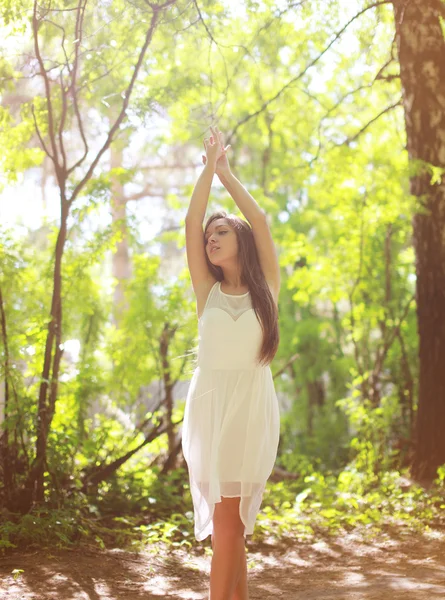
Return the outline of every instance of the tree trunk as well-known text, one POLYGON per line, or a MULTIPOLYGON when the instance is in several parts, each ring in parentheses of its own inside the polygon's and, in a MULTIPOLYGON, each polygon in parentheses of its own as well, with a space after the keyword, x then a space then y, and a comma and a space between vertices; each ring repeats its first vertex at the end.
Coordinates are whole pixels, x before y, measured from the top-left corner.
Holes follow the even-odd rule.
POLYGON ((415 448, 412 473, 417 480, 432 481, 439 466, 445 463, 445 241, 445 177, 433 182, 431 166, 445 168, 445 43, 439 17, 439 13, 445 14, 444 5, 438 0, 394 1, 395 25, 404 102, 408 154, 412 166, 411 193, 419 199, 419 204, 426 209, 413 216, 413 233, 416 262, 416 293, 419 345, 419 394, 415 434, 415 448))
POLYGON ((314 381, 308 381, 306 385, 307 393, 308 396, 307 407, 308 412, 307 417, 307 430, 308 436, 313 436, 313 424, 316 410, 322 408, 325 402, 325 393, 323 381, 319 380, 314 381))
MULTIPOLYGON (((60 106, 54 100, 56 81, 49 77, 49 71, 54 67, 45 68, 45 60, 41 52, 40 28, 47 19, 47 10, 40 8, 36 0, 33 4, 32 27, 35 57, 39 65, 39 75, 43 78, 46 100, 48 130, 43 136, 38 124, 33 105, 32 112, 37 135, 44 151, 52 160, 57 184, 60 190, 61 212, 60 227, 55 250, 52 300, 38 400, 36 455, 20 497, 21 510, 28 510, 36 499, 37 503, 44 500, 44 471, 46 463, 47 437, 56 406, 58 380, 61 357, 63 352, 61 343, 62 335, 62 262, 67 234, 67 222, 70 208, 92 176, 100 160, 109 147, 126 115, 133 89, 162 11, 166 10, 175 4, 175 0, 167 0, 164 4, 153 8, 149 25, 146 31, 144 41, 136 57, 130 80, 125 90, 121 95, 123 99, 117 117, 112 124, 103 143, 81 178, 67 197, 67 184, 72 173, 83 164, 88 155, 89 147, 85 132, 80 105, 81 96, 78 82, 81 54, 76 50, 70 60, 65 53, 66 61, 60 72, 60 84, 58 90, 60 106), (71 121, 71 117, 75 118, 84 146, 84 153, 78 160, 69 166, 63 134, 67 123, 71 121), (66 78, 64 73, 66 65, 66 78)), ((77 9, 75 34, 77 38, 71 42, 74 46, 81 47, 86 4, 79 3, 77 9)))
POLYGON ((67 222, 69 211, 69 204, 62 195, 61 200, 61 224, 56 244, 53 280, 53 290, 50 319, 45 347, 44 361, 39 392, 37 423, 36 455, 26 483, 27 497, 23 504, 30 507, 34 500, 41 503, 44 499, 44 470, 46 459, 47 436, 54 413, 57 394, 57 387, 62 350, 61 346, 62 326, 62 262, 67 233, 67 222))
POLYGON ((0 402, 4 403, 3 415, 0 414, 0 425, 2 453, 3 481, 6 505, 8 505, 10 496, 12 489, 13 480, 11 466, 11 460, 9 442, 8 417, 9 415, 9 372, 10 368, 9 359, 9 352, 7 331, 6 322, 6 315, 1 286, 0 288, 0 312, 1 334, 4 350, 4 362, 3 366, 4 374, 4 382, 0 381, 0 402), (3 422, 5 427, 2 433, 1 429, 3 422))
POLYGON ((176 382, 172 379, 171 375, 169 358, 168 354, 170 341, 176 333, 177 327, 173 326, 165 322, 160 341, 160 354, 162 366, 162 375, 164 383, 165 402, 166 414, 166 422, 168 441, 168 454, 170 457, 173 453, 177 443, 175 430, 175 426, 172 421, 173 409, 173 389, 176 382))

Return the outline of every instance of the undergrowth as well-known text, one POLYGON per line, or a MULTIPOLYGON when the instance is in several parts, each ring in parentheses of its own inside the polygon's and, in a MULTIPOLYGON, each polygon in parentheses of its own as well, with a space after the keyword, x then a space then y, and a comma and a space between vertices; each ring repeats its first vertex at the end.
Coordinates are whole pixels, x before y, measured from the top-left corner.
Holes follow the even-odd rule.
MULTIPOLYGON (((373 476, 357 471, 351 466, 337 474, 307 470, 299 479, 267 484, 260 513, 257 517, 253 536, 249 537, 251 543, 287 539, 309 541, 322 537, 338 535, 346 531, 359 530, 367 537, 394 527, 411 532, 445 528, 445 466, 440 468, 432 486, 427 490, 409 480, 407 472, 392 471, 373 476)), ((194 535, 193 507, 188 484, 188 476, 185 469, 179 468, 162 478, 157 474, 145 494, 128 494, 128 480, 125 501, 118 501, 118 485, 113 486, 113 492, 93 498, 78 492, 63 508, 37 507, 27 514, 21 515, 3 510, 1 514, 0 535, 0 549, 3 554, 15 548, 66 548, 86 544, 101 548, 119 547, 129 550, 149 549, 155 553, 157 547, 183 548, 202 550, 208 541, 196 542, 194 535)))

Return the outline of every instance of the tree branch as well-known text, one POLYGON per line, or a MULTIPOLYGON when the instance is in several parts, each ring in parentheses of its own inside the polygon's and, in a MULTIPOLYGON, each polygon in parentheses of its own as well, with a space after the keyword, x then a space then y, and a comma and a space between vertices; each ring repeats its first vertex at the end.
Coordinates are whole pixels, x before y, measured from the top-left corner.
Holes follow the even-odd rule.
POLYGON ((387 107, 372 119, 365 125, 355 134, 351 137, 348 138, 340 144, 336 144, 337 146, 348 145, 352 142, 356 140, 360 135, 366 131, 366 129, 379 119, 382 116, 391 110, 397 107, 402 105, 402 97, 399 101, 387 107))
POLYGON ((66 170, 67 163, 67 159, 64 146, 63 135, 63 131, 67 113, 67 103, 66 92, 62 72, 60 74, 60 87, 62 99, 62 112, 59 125, 59 143, 62 156, 63 164, 63 169, 66 170))
POLYGON ((296 360, 300 357, 300 353, 296 353, 287 361, 283 367, 273 374, 273 379, 277 378, 280 375, 286 370, 288 366, 289 366, 296 360))
POLYGON ((362 90, 372 86, 372 84, 367 84, 365 85, 361 85, 354 89, 349 91, 345 94, 330 108, 327 111, 321 118, 318 123, 317 134, 318 142, 318 146, 316 154, 309 162, 310 167, 319 158, 322 146, 321 139, 321 131, 323 123, 329 116, 333 112, 344 102, 346 98, 353 95, 362 90))
POLYGON ((341 36, 352 23, 363 14, 372 8, 392 3, 392 0, 381 0, 366 7, 349 20, 335 35, 331 41, 320 54, 316 57, 297 75, 286 84, 273 96, 263 103, 261 107, 254 112, 247 115, 240 121, 237 124, 226 140, 226 143, 230 143, 233 137, 241 126, 260 114, 273 102, 279 98, 289 87, 304 76, 311 67, 315 65, 341 36))
POLYGON ((61 45, 65 58, 65 63, 68 69, 68 73, 70 71, 69 66, 70 63, 69 58, 67 54, 65 46, 66 32, 64 28, 65 27, 63 27, 57 23, 49 19, 45 19, 45 22, 50 24, 62 31, 62 36, 61 45))
POLYGON ((159 5, 156 4, 148 0, 144 0, 147 5, 155 12, 161 11, 166 8, 172 5, 177 1, 175 0, 166 0, 163 4, 159 5))
MULTIPOLYGON (((106 69, 102 74, 97 76, 96 78, 89 81, 87 81, 82 85, 80 85, 77 89, 78 92, 82 91, 85 87, 91 90, 91 86, 105 77, 112 73, 113 70, 123 64, 128 60, 127 56, 117 63, 106 69)), ((105 96, 105 98, 109 97, 110 96, 105 96)))
MULTIPOLYGON (((72 203, 91 176, 101 157, 109 147, 114 135, 118 129, 124 118, 127 110, 132 92, 147 49, 151 41, 158 18, 158 12, 156 9, 153 13, 149 29, 148 30, 129 84, 124 94, 124 101, 120 112, 114 124, 111 128, 105 142, 92 162, 87 172, 83 178, 77 185, 74 190, 69 201, 71 205, 72 203)), ((170 0, 170 4, 177 0, 170 0)))
POLYGON ((33 7, 32 28, 33 30, 35 54, 40 67, 40 74, 42 75, 44 82, 48 114, 48 124, 50 141, 52 149, 52 155, 48 153, 48 156, 52 159, 55 166, 56 175, 59 182, 60 178, 60 166, 58 156, 58 151, 55 137, 54 116, 51 98, 51 93, 49 81, 44 65, 40 50, 38 38, 40 25, 39 19, 37 15, 37 1, 35 0, 33 7))
POLYGON ((54 158, 51 154, 46 145, 40 132, 39 126, 38 126, 36 117, 34 104, 32 104, 31 109, 32 114, 36 132, 41 144, 44 151, 48 156, 54 163, 54 158))
MULTIPOLYGON (((198 4, 197 0, 192 0, 198 13, 199 19, 202 23, 211 41, 211 42, 215 44, 221 56, 223 62, 226 82, 225 89, 222 94, 225 99, 227 98, 227 94, 229 87, 230 83, 226 61, 223 53, 220 47, 220 44, 216 41, 204 20, 198 4)), ((209 54, 209 64, 210 62, 210 52, 209 54)), ((210 86, 210 93, 212 88, 210 86)), ((213 85, 213 78, 212 83, 213 85)), ((211 97, 210 100, 211 103, 211 97)))
MULTIPOLYGON (((364 216, 367 198, 367 194, 365 193, 362 200, 360 224, 360 239, 359 262, 357 276, 349 295, 350 309, 350 321, 351 325, 350 327, 351 339, 354 349, 354 353, 355 359, 359 373, 363 376, 364 371, 360 359, 360 354, 356 339, 354 337, 355 320, 354 313, 354 302, 353 297, 356 290, 357 289, 362 278, 362 274, 364 259, 365 225, 365 216, 364 216)), ((362 390, 363 396, 367 396, 367 392, 364 389, 364 382, 362 385, 362 390)))
POLYGON ((125 200, 126 202, 138 200, 142 199, 146 197, 163 197, 164 193, 162 190, 158 192, 153 192, 148 185, 144 189, 139 192, 133 193, 135 194, 127 195, 125 196, 125 200))
POLYGON ((378 375, 382 367, 387 354, 393 343, 395 339, 398 335, 400 331, 400 328, 406 317, 410 308, 411 304, 415 299, 416 295, 417 294, 413 293, 407 302, 402 315, 399 320, 398 324, 392 328, 388 337, 384 342, 383 348, 381 353, 378 353, 376 362, 374 366, 373 373, 374 378, 378 375))
POLYGON ((137 167, 138 172, 139 171, 164 170, 177 170, 194 169, 202 167, 202 162, 200 163, 184 165, 179 164, 167 165, 142 165, 137 167))
POLYGON ((70 90, 73 100, 73 105, 78 125, 79 130, 84 146, 84 152, 80 159, 72 166, 68 170, 68 174, 72 173, 84 161, 88 154, 89 149, 84 130, 78 103, 78 91, 76 88, 77 76, 79 65, 79 51, 83 34, 83 24, 86 5, 88 0, 84 0, 83 5, 81 0, 79 0, 77 8, 76 24, 75 29, 75 56, 71 76, 70 90))

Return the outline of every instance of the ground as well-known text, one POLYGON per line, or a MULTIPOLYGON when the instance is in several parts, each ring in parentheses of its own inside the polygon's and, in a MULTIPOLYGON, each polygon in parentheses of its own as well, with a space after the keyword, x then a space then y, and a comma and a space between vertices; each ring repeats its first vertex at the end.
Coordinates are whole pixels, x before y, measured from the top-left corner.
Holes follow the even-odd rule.
MULTIPOLYGON (((445 534, 435 531, 415 534, 396 531, 365 542, 363 538, 353 533, 316 542, 303 542, 289 541, 278 544, 252 544, 248 537, 248 571, 250 600, 433 600, 445 598, 445 534)), ((136 554, 118 549, 102 550, 89 547, 50 552, 43 550, 12 553, 0 559, 0 600, 156 600, 160 599, 181 600, 207 600, 208 583, 211 555, 209 537, 200 552, 170 551, 165 547, 158 546, 136 554), (23 569, 15 580, 12 573, 13 569, 23 569)))

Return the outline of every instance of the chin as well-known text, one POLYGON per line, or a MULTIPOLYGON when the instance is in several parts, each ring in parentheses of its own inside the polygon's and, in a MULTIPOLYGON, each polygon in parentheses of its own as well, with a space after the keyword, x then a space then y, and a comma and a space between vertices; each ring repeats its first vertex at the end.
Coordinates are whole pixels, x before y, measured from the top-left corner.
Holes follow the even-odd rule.
POLYGON ((218 258, 216 257, 214 257, 210 254, 209 256, 208 254, 208 257, 209 261, 213 264, 217 264, 218 258), (215 259, 215 258, 216 258, 216 262, 215 259))

